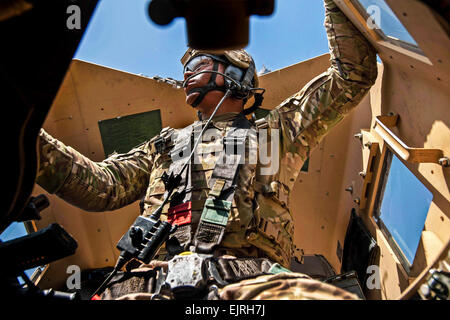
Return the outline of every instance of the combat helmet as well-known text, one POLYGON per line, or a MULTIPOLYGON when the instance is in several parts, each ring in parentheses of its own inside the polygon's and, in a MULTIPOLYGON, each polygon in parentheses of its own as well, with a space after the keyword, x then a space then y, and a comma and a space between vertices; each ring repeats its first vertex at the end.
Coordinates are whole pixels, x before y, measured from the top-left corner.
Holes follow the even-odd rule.
POLYGON ((192 89, 200 93, 199 97, 194 102, 191 106, 196 107, 207 93, 212 90, 226 91, 227 89, 232 88, 233 92, 232 96, 236 98, 244 100, 244 105, 251 96, 255 95, 255 104, 250 108, 253 110, 246 109, 246 114, 250 113, 260 105, 262 101, 262 93, 256 93, 255 90, 265 90, 258 87, 259 81, 254 61, 250 54, 243 49, 218 51, 206 51, 189 48, 180 60, 184 67, 185 67, 198 56, 209 56, 215 61, 213 69, 213 74, 209 82, 205 87, 192 89), (215 80, 217 74, 223 75, 225 79, 225 86, 221 87, 216 85, 215 80), (219 62, 225 63, 226 68, 223 74, 217 72, 219 62))

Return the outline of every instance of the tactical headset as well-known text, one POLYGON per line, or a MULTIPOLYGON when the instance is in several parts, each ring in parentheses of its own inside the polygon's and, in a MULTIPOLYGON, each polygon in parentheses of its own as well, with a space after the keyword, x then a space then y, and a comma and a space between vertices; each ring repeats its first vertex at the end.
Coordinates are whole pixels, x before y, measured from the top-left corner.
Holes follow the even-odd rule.
POLYGON ((184 72, 189 71, 196 71, 189 69, 191 63, 196 59, 200 59, 205 56, 211 58, 213 62, 213 69, 197 72, 187 78, 183 83, 183 87, 185 87, 190 79, 202 73, 213 73, 209 81, 205 86, 191 89, 188 94, 196 92, 200 93, 196 100, 192 103, 192 107, 195 107, 199 105, 207 93, 214 90, 225 92, 230 89, 232 93, 231 96, 238 99, 243 99, 245 103, 249 97, 251 92, 257 90, 263 90, 263 93, 255 93, 255 104, 251 107, 243 111, 245 115, 254 111, 257 107, 261 105, 263 99, 262 95, 265 90, 261 88, 253 88, 253 79, 256 71, 253 63, 245 70, 234 65, 220 56, 208 54, 202 54, 193 57, 187 61, 184 67, 184 72), (215 81, 218 74, 223 76, 225 80, 224 86, 218 86, 215 81), (224 73, 218 72, 219 62, 224 64, 226 67, 224 73))

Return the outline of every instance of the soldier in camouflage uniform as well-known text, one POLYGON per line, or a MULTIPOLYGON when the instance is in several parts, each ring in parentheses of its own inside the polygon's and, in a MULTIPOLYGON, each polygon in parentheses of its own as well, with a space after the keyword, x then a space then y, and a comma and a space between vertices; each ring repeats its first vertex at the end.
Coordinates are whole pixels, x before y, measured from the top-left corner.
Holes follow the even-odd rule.
MULTIPOLYGON (((277 107, 262 121, 257 121, 257 126, 268 129, 267 143, 276 138, 279 143, 279 171, 261 174, 265 166, 259 162, 243 164, 238 173, 238 181, 224 235, 220 244, 213 252, 214 256, 266 258, 288 269, 293 253, 293 218, 289 210, 289 196, 303 164, 324 136, 356 106, 367 93, 377 77, 376 53, 368 42, 331 0, 325 0, 325 23, 331 55, 331 66, 327 71, 313 79, 299 92, 288 98, 277 107)), ((155 141, 162 137, 176 143, 181 131, 165 128, 160 135, 125 154, 113 155, 101 162, 93 162, 70 147, 53 138, 42 129, 39 140, 40 162, 37 183, 50 192, 87 211, 107 211, 117 209, 143 198, 143 216, 149 215, 160 205, 165 189, 160 176, 169 169, 171 162, 169 154, 171 145, 167 145, 162 151, 155 147, 155 141)), ((328 284, 312 279, 307 275, 289 272, 281 267, 281 273, 261 275, 222 286, 216 291, 215 298, 224 299, 356 299, 355 295, 328 284)), ((200 218, 205 201, 211 188, 209 181, 217 159, 216 147, 222 143, 220 139, 209 139, 204 136, 198 147, 197 160, 190 170, 192 186, 190 196, 192 207, 191 222, 179 228, 175 234, 183 247, 188 250, 200 218)), ((237 106, 235 98, 229 97, 212 121, 213 136, 224 136, 243 107, 242 100, 237 111, 232 106, 237 106)), ((150 299, 153 295, 150 289, 140 290, 133 288, 119 293, 112 288, 106 290, 102 298, 137 299, 150 299)), ((244 50, 225 51, 224 56, 233 64, 245 69, 254 62, 244 50)), ((203 113, 203 117, 208 116, 224 94, 219 91, 210 91, 197 107, 203 113)), ((189 88, 202 83, 201 76, 207 80, 213 75, 206 73, 198 76, 199 80, 188 83, 186 89, 187 101, 190 105, 198 94, 189 94, 189 88)), ((150 265, 134 270, 138 273, 150 270, 156 265, 168 266, 166 261, 155 261, 150 265)), ((188 50, 186 61, 203 52, 188 50)), ((163 209, 162 220, 167 219, 168 206, 163 209)), ((215 78, 218 83, 224 80, 219 75, 215 78)), ((210 66, 206 64, 200 67, 207 70, 210 66)), ((220 63, 220 72, 225 66, 220 63)), ((190 76, 195 70, 184 76, 190 76)))

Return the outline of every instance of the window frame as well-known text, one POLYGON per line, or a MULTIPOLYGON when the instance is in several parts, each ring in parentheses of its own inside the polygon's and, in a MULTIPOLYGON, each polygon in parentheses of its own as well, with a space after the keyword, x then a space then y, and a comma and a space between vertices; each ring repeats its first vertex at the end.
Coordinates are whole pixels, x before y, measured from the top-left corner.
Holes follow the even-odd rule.
MULTIPOLYGON (((379 229, 393 252, 399 261, 408 276, 412 276, 412 268, 415 262, 415 257, 411 263, 407 259, 400 246, 390 232, 380 216, 381 212, 380 211, 387 182, 393 157, 395 155, 402 164, 406 166, 404 160, 393 150, 386 144, 384 144, 383 150, 380 161, 381 165, 380 173, 376 190, 374 190, 375 194, 374 204, 371 213, 372 220, 379 229)), ((407 169, 420 181, 414 173, 408 167, 407 169)), ((426 215, 427 218, 430 211, 431 203, 426 215)), ((422 238, 423 228, 419 237, 422 238)), ((416 248, 415 256, 416 257, 418 248, 416 248)))
MULTIPOLYGON (((371 32, 368 33, 374 38, 374 40, 378 43, 384 46, 395 50, 405 54, 405 50, 411 55, 415 58, 431 65, 431 61, 427 57, 422 49, 417 45, 389 36, 380 28, 369 29, 366 24, 363 24, 365 29, 371 32)), ((351 3, 356 10, 364 21, 367 21, 370 17, 366 10, 359 0, 349 0, 345 1, 351 3)), ((403 23, 397 14, 391 9, 392 11, 405 29, 409 34, 409 30, 405 27, 403 23)), ((386 5, 390 8, 389 4, 385 2, 386 5)))

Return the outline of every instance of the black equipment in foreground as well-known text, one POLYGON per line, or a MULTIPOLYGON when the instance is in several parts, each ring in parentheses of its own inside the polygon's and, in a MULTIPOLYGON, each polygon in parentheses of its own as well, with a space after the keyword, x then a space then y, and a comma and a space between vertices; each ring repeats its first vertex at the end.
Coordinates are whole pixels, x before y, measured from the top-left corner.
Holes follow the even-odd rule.
MULTIPOLYGON (((8 187, 3 190, 0 206, 0 233, 15 221, 40 220, 39 212, 49 205, 46 196, 31 197, 37 171, 37 159, 36 144, 39 131, 42 126, 93 12, 98 0, 44 0, 22 0, 0 1, 0 35, 3 47, 0 51, 0 86, 2 90, 2 102, 8 109, 7 127, 8 138, 3 140, 3 149, 8 151, 8 157, 2 157, 2 183, 8 187), (80 26, 73 28, 68 23, 73 13, 69 9, 75 6, 79 9, 80 26)), ((59 225, 54 224, 44 229, 20 238, 0 243, 0 295, 8 299, 25 298, 75 299, 77 294, 68 294, 52 290, 41 290, 27 277, 24 270, 52 262, 74 253, 78 243, 59 225), (21 285, 18 280, 18 276, 24 280, 25 284, 21 285)))
POLYGON ((2 262, 0 269, 10 273, 16 273, 22 270, 26 270, 35 267, 66 257, 75 253, 77 247, 77 243, 59 224, 53 223, 47 227, 38 231, 19 238, 0 243, 0 255, 2 262))
POLYGON ((11 0, 9 1, 0 1, 0 37, 2 41, 2 48, 0 52, 0 86, 2 90, 2 103, 8 110, 8 116, 4 123, 7 127, 8 138, 2 141, 2 150, 8 150, 8 155, 1 158, 2 182, 5 186, 0 204, 0 233, 15 221, 22 221, 23 215, 34 186, 37 170, 37 159, 36 144, 39 132, 61 84, 96 5, 98 0, 51 0, 41 1, 33 0, 27 1, 11 0), (66 25, 71 15, 67 9, 75 4, 80 10, 80 28, 71 29, 66 25))
POLYGON ((72 294, 56 291, 52 289, 44 290, 39 289, 28 277, 23 270, 25 270, 44 265, 59 259, 66 257, 75 253, 77 247, 77 243, 60 225, 53 223, 46 228, 19 238, 0 243, 0 256, 2 260, 2 264, 0 264, 0 287, 6 289, 6 292, 1 292, 1 295, 7 294, 5 298, 31 298, 35 299, 44 298, 74 300, 79 296, 75 293, 72 294), (24 281, 26 286, 20 285, 17 278, 19 275, 24 281))
POLYGON ((211 50, 226 49, 236 49, 245 47, 248 43, 249 39, 249 19, 250 15, 269 16, 274 12, 274 0, 152 0, 148 7, 148 13, 153 22, 159 25, 167 25, 172 22, 175 17, 184 17, 186 20, 188 46, 195 49, 211 50))

